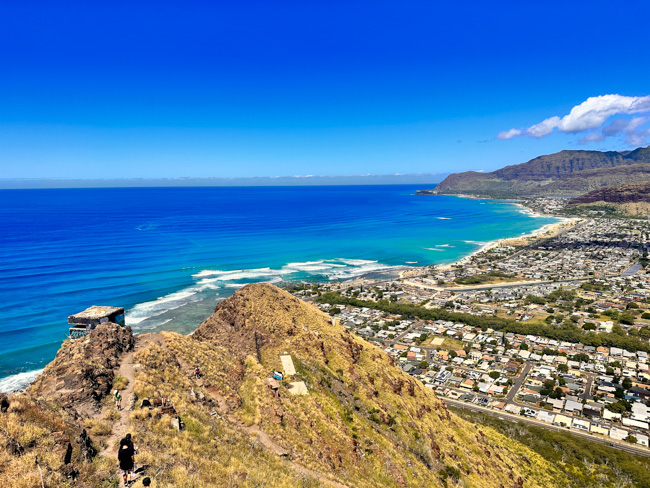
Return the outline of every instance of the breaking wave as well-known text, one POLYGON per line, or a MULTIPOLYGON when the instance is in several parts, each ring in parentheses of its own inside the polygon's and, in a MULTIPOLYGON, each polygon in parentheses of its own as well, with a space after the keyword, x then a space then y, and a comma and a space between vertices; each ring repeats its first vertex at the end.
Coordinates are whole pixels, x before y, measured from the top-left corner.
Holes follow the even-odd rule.
MULTIPOLYGON (((126 312, 125 323, 140 329, 149 328, 145 322, 156 318, 163 319, 163 315, 172 310, 177 309, 191 303, 210 298, 222 298, 232 293, 232 291, 248 284, 258 282, 277 283, 288 280, 297 281, 304 279, 311 279, 316 277, 327 280, 343 280, 355 278, 370 273, 388 270, 399 267, 380 263, 375 260, 336 258, 302 262, 292 262, 276 269, 270 267, 230 270, 206 269, 192 275, 194 284, 182 290, 160 297, 155 300, 138 304, 126 312)), ((156 323, 156 326, 169 322, 168 318, 164 322, 156 323)))
POLYGON ((4 393, 6 394, 21 391, 31 384, 34 380, 44 369, 40 369, 38 370, 30 371, 16 374, 3 378, 0 382, 0 393, 4 393))

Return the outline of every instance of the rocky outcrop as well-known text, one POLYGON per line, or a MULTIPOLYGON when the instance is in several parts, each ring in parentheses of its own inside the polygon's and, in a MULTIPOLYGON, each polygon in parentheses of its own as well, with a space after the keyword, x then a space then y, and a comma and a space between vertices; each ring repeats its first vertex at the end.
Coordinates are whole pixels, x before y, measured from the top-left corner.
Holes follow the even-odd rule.
POLYGON ((596 202, 621 203, 650 202, 650 181, 643 181, 643 182, 613 186, 609 186, 598 190, 592 191, 586 194, 571 200, 568 205, 574 205, 591 203, 596 202))
POLYGON ((49 400, 55 400, 65 407, 70 407, 83 414, 89 414, 110 391, 115 374, 114 370, 119 366, 120 356, 133 349, 136 340, 130 328, 111 323, 103 323, 82 339, 65 340, 54 361, 49 364, 28 389, 31 395, 49 400))

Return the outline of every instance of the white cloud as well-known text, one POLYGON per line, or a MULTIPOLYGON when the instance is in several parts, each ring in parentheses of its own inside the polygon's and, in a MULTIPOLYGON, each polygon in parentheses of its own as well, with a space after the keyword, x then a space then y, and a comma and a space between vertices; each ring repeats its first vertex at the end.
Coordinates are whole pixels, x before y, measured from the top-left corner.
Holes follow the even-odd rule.
POLYGON ((497 138, 505 140, 508 140, 520 135, 522 135, 522 131, 514 128, 507 131, 500 132, 497 136, 497 138))
POLYGON ((609 137, 613 137, 619 135, 623 135, 627 144, 633 146, 645 145, 647 140, 650 136, 650 129, 644 129, 640 127, 650 120, 648 117, 636 117, 630 120, 622 119, 617 119, 606 125, 599 131, 592 132, 588 134, 579 141, 580 145, 588 142, 601 141, 609 137))
MULTIPOLYGON (((501 139, 511 139, 517 136, 527 136, 539 138, 549 135, 556 129, 560 132, 569 133, 577 133, 601 128, 610 117, 617 114, 628 115, 650 112, 650 95, 642 97, 632 97, 613 94, 591 97, 571 109, 570 113, 562 117, 554 116, 527 128, 513 129, 499 133, 497 137, 501 139)), ((650 119, 643 117, 636 117, 631 120, 619 119, 602 128, 601 132, 592 132, 581 139, 580 143, 599 141, 618 134, 623 134, 627 143, 631 145, 642 145, 650 135, 650 129, 644 129, 639 128, 650 119)))

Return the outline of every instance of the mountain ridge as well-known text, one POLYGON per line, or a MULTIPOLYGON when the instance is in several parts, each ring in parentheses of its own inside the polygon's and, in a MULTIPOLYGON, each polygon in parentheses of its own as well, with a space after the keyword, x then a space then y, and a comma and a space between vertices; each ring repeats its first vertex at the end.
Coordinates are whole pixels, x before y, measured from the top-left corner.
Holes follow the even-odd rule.
POLYGON ((555 153, 534 158, 524 163, 506 166, 497 170, 487 173, 472 171, 452 174, 443 180, 431 193, 440 194, 478 194, 492 196, 520 196, 549 194, 568 195, 581 194, 609 184, 612 177, 615 183, 625 183, 644 178, 650 179, 650 146, 628 151, 613 151, 565 150, 555 153))

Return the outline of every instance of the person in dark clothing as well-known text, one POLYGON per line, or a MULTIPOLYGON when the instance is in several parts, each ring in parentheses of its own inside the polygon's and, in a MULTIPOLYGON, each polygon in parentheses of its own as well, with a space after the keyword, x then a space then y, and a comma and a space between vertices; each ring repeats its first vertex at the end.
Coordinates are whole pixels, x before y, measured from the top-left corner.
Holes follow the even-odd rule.
POLYGON ((133 450, 135 454, 135 450, 134 445, 132 441, 132 437, 130 433, 127 433, 124 439, 132 450, 133 450))
POLYGON ((132 445, 125 437, 120 443, 120 448, 118 454, 118 461, 120 470, 121 470, 124 481, 124 485, 126 486, 130 483, 135 463, 134 456, 134 451, 132 445))

